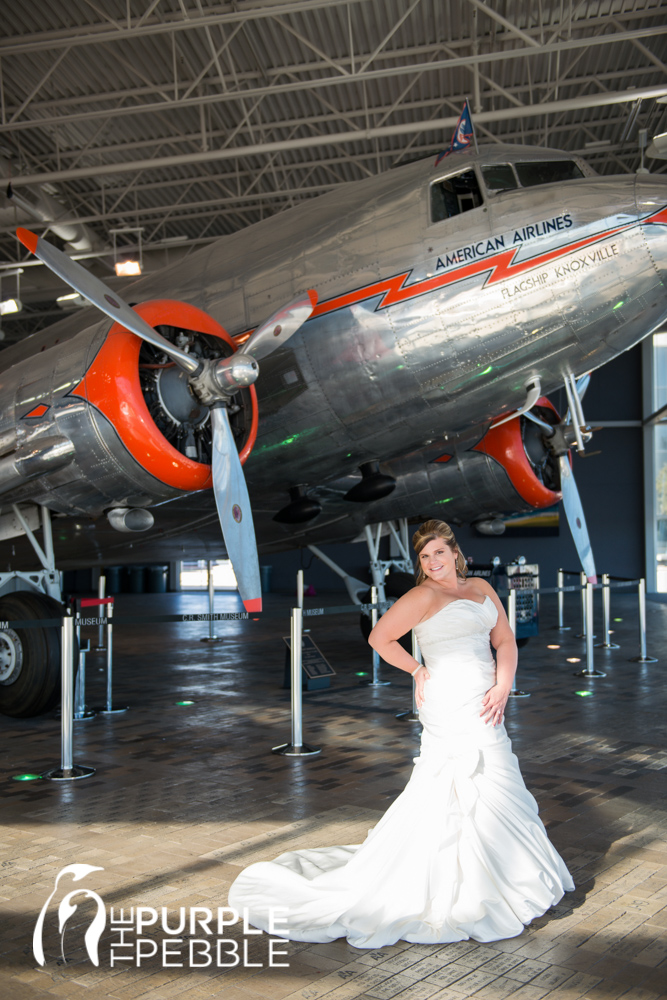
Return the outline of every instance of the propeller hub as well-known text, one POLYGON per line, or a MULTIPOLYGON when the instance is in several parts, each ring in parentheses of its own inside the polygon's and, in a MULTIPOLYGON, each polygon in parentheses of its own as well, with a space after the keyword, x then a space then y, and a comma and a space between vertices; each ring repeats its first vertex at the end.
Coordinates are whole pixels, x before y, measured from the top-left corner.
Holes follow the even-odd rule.
POLYGON ((217 402, 225 402, 240 389, 252 385, 256 380, 259 374, 259 366, 256 360, 248 355, 237 351, 231 357, 205 362, 202 372, 190 378, 190 385, 199 400, 206 406, 210 406, 217 402))
POLYGON ((259 366, 256 360, 249 355, 238 352, 228 358, 222 359, 216 363, 213 373, 214 378, 222 391, 235 391, 239 388, 247 387, 255 382, 259 374, 259 366))
POLYGON ((557 457, 567 454, 570 445, 566 437, 565 426, 562 422, 553 427, 553 432, 550 436, 544 435, 543 439, 545 445, 551 454, 557 457))

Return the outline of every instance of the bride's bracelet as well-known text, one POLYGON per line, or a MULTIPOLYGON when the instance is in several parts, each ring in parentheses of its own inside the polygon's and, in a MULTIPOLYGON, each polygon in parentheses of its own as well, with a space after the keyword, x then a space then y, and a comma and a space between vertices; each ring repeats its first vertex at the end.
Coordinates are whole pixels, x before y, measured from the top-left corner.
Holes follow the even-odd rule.
POLYGON ((413 676, 413 678, 418 671, 418 670, 422 668, 423 664, 419 664, 414 671, 411 672, 411 676, 413 676))

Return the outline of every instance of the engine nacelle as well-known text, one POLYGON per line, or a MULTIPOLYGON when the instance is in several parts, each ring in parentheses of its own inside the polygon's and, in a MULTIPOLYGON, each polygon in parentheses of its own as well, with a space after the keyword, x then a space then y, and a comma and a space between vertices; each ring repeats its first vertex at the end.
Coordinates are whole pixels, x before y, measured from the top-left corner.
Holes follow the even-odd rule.
MULTIPOLYGON (((192 393, 187 376, 172 360, 119 325, 102 320, 58 344, 51 331, 35 336, 35 356, 12 367, 6 373, 0 417, 0 441, 5 428, 18 427, 15 446, 3 461, 15 481, 5 496, 15 502, 27 497, 58 512, 98 515, 110 509, 144 507, 211 486, 211 435, 209 411, 192 393), (56 439, 71 443, 70 452, 59 465, 44 463, 43 474, 39 474, 39 453, 56 439), (26 463, 11 463, 14 450, 20 459, 27 450, 36 457, 30 466, 30 482, 19 474, 26 463)), ((170 340, 197 358, 223 358, 235 353, 235 344, 221 325, 199 308, 171 300, 157 300, 134 306, 138 314, 170 340)), ((253 386, 237 392, 228 411, 242 463, 248 458, 256 438, 258 417, 256 394, 253 386)))

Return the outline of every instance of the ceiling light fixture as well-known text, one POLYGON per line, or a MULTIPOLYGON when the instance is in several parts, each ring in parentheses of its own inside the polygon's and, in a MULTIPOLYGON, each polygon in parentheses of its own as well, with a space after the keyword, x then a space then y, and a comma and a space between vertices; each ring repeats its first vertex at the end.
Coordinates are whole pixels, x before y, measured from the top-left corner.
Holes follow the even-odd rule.
POLYGON ((63 309, 78 308, 85 307, 89 305, 88 301, 78 292, 73 292, 56 297, 56 304, 63 309))
POLYGON ((142 239, 143 227, 121 227, 108 230, 113 239, 114 268, 116 275, 124 277, 141 275, 143 267, 143 258, 142 239), (136 244, 126 244, 120 247, 116 244, 119 233, 125 237, 131 234, 136 237, 136 244), (136 253, 138 249, 138 260, 136 253))
POLYGON ((117 260, 114 265, 116 275, 124 277, 129 276, 136 276, 141 275, 142 271, 140 263, 138 260, 130 259, 124 260, 117 260))
POLYGON ((646 149, 646 155, 649 157, 661 159, 667 159, 667 131, 654 136, 651 142, 646 149))
POLYGON ((0 315, 4 316, 7 315, 15 314, 21 311, 23 307, 22 302, 16 298, 11 298, 0 302, 0 315))

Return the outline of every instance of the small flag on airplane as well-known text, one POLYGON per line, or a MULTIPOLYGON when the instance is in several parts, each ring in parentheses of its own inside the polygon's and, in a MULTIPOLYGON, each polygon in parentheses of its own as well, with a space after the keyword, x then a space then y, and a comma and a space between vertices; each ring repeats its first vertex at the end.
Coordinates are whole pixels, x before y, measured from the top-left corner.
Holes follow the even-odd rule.
POLYGON ((456 152, 468 147, 471 143, 475 142, 475 137, 471 114, 467 98, 463 109, 458 121, 448 149, 438 155, 435 162, 436 167, 440 163, 442 159, 451 153, 456 152))

